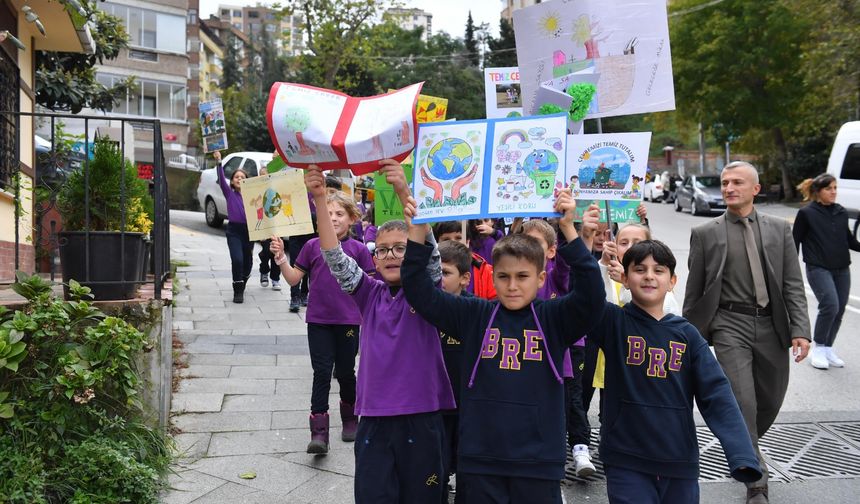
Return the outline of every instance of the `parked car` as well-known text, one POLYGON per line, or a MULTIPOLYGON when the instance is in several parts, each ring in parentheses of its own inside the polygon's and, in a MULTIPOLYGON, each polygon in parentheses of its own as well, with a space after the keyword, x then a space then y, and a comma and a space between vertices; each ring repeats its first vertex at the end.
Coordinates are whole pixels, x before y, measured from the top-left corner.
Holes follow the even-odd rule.
MULTIPOLYGON (((197 190, 197 197, 201 207, 204 211, 207 225, 217 228, 221 226, 227 214, 226 201, 217 180, 216 168, 202 170, 197 190)), ((248 177, 254 177, 258 175, 260 170, 266 166, 273 158, 273 153, 257 152, 237 152, 227 156, 222 160, 225 174, 228 180, 237 169, 241 168, 247 173, 248 177)))
POLYGON ((838 132, 832 148, 828 163, 827 172, 837 179, 837 203, 845 207, 851 217, 855 219, 853 231, 856 238, 860 227, 860 121, 844 123, 838 132))
POLYGON ((719 175, 691 175, 686 177, 678 185, 675 192, 675 211, 680 212, 684 209, 689 209, 692 215, 702 215, 725 211, 727 207, 721 193, 721 181, 719 175))
POLYGON ((644 187, 643 196, 644 200, 647 201, 658 202, 662 200, 664 196, 662 183, 659 177, 655 177, 654 179, 646 183, 644 187))
POLYGON ((180 154, 177 156, 171 157, 167 162, 167 166, 169 167, 194 171, 199 171, 200 169, 198 162, 195 158, 186 154, 180 154))

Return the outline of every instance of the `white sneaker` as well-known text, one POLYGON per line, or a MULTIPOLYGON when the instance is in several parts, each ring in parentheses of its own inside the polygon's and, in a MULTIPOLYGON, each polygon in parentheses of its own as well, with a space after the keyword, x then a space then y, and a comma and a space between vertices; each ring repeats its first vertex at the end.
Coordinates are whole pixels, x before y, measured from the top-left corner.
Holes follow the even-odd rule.
POLYGON ((585 478, 593 475, 596 471, 595 467, 591 462, 591 458, 587 446, 583 445, 576 445, 573 449, 573 455, 575 475, 580 478, 585 478))
POLYGON ((276 291, 280 291, 281 290, 281 286, 279 281, 273 280, 272 283, 272 289, 276 291))
POLYGON ((840 358, 838 356, 834 351, 833 347, 824 347, 826 354, 826 359, 830 366, 841 368, 845 366, 844 361, 840 358))
POLYGON ((827 349, 826 347, 815 345, 812 350, 811 355, 811 365, 818 369, 828 369, 830 364, 828 363, 827 349))

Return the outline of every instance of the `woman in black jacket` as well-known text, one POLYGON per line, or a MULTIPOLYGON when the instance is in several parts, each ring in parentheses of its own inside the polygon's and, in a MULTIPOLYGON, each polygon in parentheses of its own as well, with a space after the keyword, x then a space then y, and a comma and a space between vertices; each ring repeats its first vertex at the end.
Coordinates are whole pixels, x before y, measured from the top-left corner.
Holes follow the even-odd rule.
POLYGON ((844 367, 844 361, 833 351, 833 345, 842 320, 849 294, 850 284, 850 250, 860 251, 860 244, 849 229, 847 211, 836 202, 837 184, 833 176, 825 173, 804 181, 797 187, 804 196, 804 201, 812 200, 810 204, 799 210, 793 228, 793 238, 798 249, 802 246, 808 281, 818 301, 818 313, 814 328, 814 346, 811 356, 811 364, 818 369, 827 369, 831 367, 844 367))

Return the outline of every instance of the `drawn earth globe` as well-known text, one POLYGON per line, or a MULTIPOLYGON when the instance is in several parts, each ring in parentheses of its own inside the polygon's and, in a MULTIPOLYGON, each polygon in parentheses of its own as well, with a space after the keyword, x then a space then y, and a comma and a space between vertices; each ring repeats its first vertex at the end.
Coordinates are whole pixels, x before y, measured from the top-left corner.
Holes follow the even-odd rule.
POLYGON ((281 197, 277 192, 270 188, 265 191, 263 199, 263 205, 264 211, 267 217, 271 218, 275 217, 280 210, 282 205, 282 201, 281 197))
POLYGON ((430 149, 427 160, 430 173, 436 178, 442 180, 451 180, 463 176, 466 172, 472 161, 473 154, 471 148, 468 143, 460 139, 454 138, 448 138, 437 143, 430 149))

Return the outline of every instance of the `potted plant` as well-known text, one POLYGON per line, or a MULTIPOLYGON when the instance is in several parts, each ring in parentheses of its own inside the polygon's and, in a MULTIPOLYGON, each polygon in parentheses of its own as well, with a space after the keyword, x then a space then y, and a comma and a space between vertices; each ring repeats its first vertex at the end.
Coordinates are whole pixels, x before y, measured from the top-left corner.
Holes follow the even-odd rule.
POLYGON ((71 173, 58 195, 57 205, 63 220, 63 230, 59 235, 60 260, 65 284, 73 279, 90 288, 95 299, 131 299, 140 283, 144 280, 148 237, 152 227, 153 204, 147 181, 139 179, 132 163, 123 157, 119 145, 107 137, 95 139, 93 158, 71 173))

